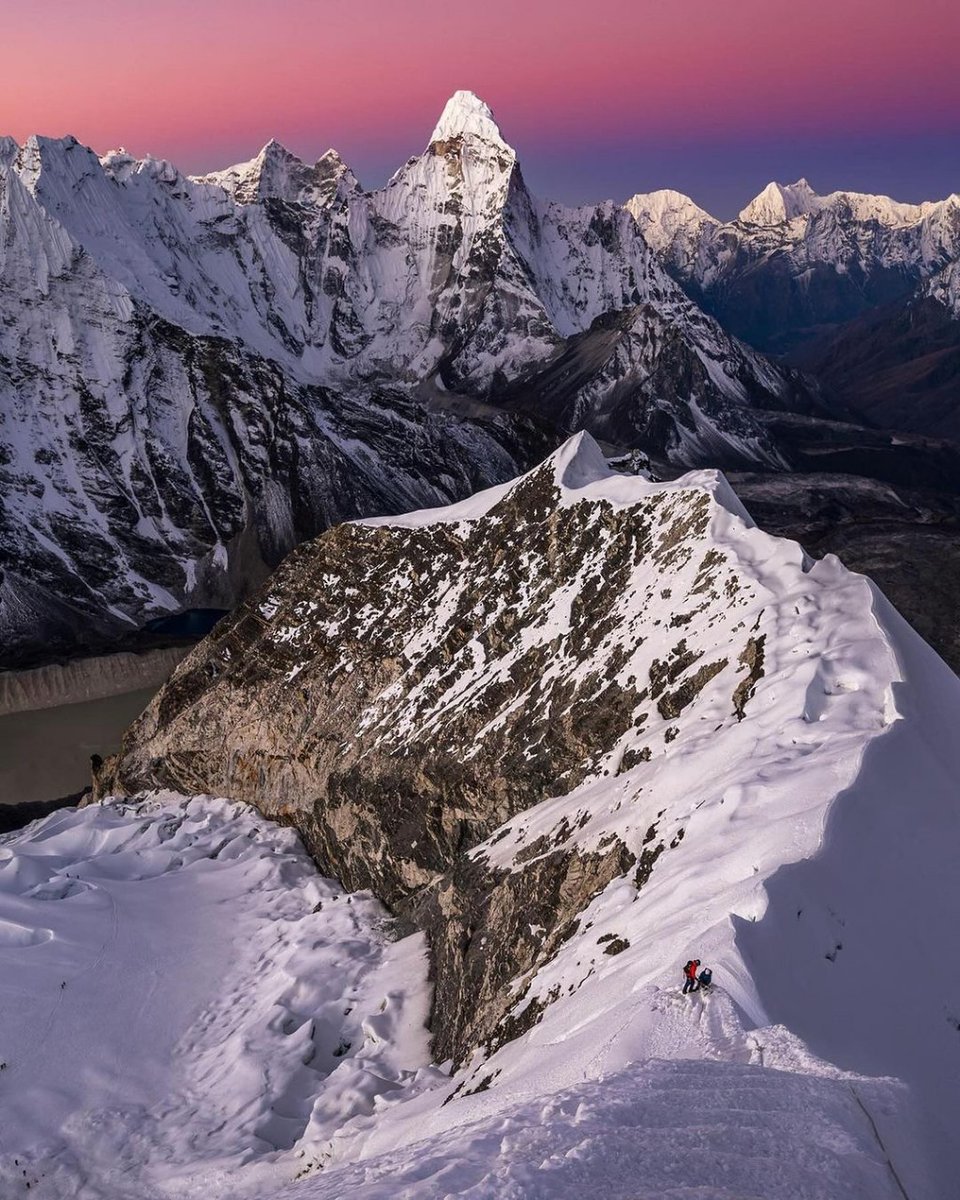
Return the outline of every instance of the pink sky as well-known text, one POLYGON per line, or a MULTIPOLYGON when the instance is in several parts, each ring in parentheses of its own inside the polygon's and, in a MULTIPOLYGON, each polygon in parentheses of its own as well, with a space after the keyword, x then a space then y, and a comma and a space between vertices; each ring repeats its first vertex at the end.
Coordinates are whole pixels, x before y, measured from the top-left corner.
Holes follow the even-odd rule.
POLYGON ((589 146, 616 146, 621 154, 674 141, 698 146, 862 137, 899 146, 916 137, 944 139, 944 172, 950 145, 958 168, 951 190, 960 189, 960 84, 960 3, 953 0, 808 0, 804 5, 775 0, 511 0, 289 0, 285 3, 243 0, 7 0, 2 23, 3 64, 0 73, 0 130, 21 140, 30 133, 72 134, 101 151, 116 145, 171 158, 187 170, 213 168, 252 154, 272 135, 307 157, 333 144, 359 169, 381 173, 421 148, 447 94, 468 87, 491 103, 507 136, 527 157, 587 156, 589 146))

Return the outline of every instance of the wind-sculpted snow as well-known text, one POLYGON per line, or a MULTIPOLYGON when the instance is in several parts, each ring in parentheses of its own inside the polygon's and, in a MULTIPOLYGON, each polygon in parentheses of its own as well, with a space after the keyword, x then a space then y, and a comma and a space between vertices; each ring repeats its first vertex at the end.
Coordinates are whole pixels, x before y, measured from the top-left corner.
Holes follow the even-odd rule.
POLYGON ((366 193, 333 150, 310 166, 273 141, 252 161, 191 180, 168 162, 112 151, 101 159, 74 139, 31 138, 20 148, 5 140, 0 168, 0 457, 4 494, 0 543, 5 562, 0 614, 5 646, 22 644, 22 656, 77 641, 79 626, 101 641, 172 608, 231 605, 292 545, 341 518, 451 500, 525 469, 550 447, 516 412, 536 412, 550 428, 586 428, 678 463, 784 466, 784 454, 754 409, 811 406, 803 383, 728 338, 668 277, 627 212, 612 203, 573 210, 533 198, 487 107, 467 92, 450 101, 424 154, 409 160, 383 189, 366 193), (414 474, 393 435, 402 425, 404 445, 422 451, 414 474))
POLYGON ((391 1143, 390 1112, 358 1163, 346 1161, 277 1194, 279 1200, 442 1200, 456 1195, 485 1200, 541 1198, 579 1200, 590 1193, 606 1200, 678 1200, 692 1196, 709 1200, 744 1200, 745 1196, 784 1200, 902 1200, 903 1195, 858 1103, 859 1093, 878 1100, 890 1113, 898 1098, 894 1089, 863 1080, 839 1080, 767 1070, 756 1065, 680 1060, 635 1064, 597 1080, 550 1092, 476 1108, 472 1119, 444 1120, 449 1110, 422 1114, 437 1131, 430 1137, 421 1126, 416 1144, 377 1152, 377 1143, 391 1143))
POLYGON ((425 957, 421 937, 394 943, 393 924, 371 895, 346 895, 334 882, 319 877, 292 832, 265 822, 246 806, 223 800, 158 794, 137 803, 63 811, 0 840, 0 1057, 0 1190, 5 1197, 32 1196, 47 1200, 125 1200, 226 1194, 229 1175, 248 1162, 251 1189, 275 1189, 297 1172, 289 1150, 305 1135, 330 1138, 343 1121, 375 1111, 378 1096, 411 1082, 427 1066, 425 957))
MULTIPOLYGON (((231 796, 295 826, 321 867, 354 892, 310 913, 281 994, 241 954, 210 1010, 224 1017, 190 1024, 204 1101, 167 1075, 173 1116, 195 1111, 201 1137, 187 1145, 146 1118, 125 1083, 100 1134, 83 1119, 61 1178, 91 1162, 75 1147, 123 1145, 131 1196, 192 1195, 270 1196, 295 1174, 305 1195, 554 1195, 603 1187, 611 1196, 670 1195, 695 1173, 706 1195, 942 1199, 958 1169, 944 1118, 957 1107, 958 965, 943 953, 959 902, 956 720, 960 683, 895 615, 868 581, 756 529, 722 475, 699 471, 665 485, 613 472, 589 436, 579 435, 533 472, 452 506, 341 526, 295 551, 268 583, 185 659, 97 777, 101 796, 162 786, 231 796), (400 919, 396 930, 426 932, 430 956, 430 1054, 441 1067, 423 1070, 423 1042, 366 1018, 375 1036, 354 1063, 353 985, 368 995, 422 995, 425 965, 418 940, 382 950, 370 931, 371 891, 400 919), (713 992, 678 995, 680 965, 693 955, 714 969, 713 992), (260 1018, 280 994, 298 1021, 267 1026, 260 1018), (361 928, 324 925, 333 904, 361 916, 361 928), (390 986, 366 985, 359 963, 382 964, 390 986), (314 1050, 351 1043, 341 1066, 309 1055, 314 1050), (231 1067, 228 1024, 252 1056, 231 1067), (327 931, 347 942, 331 970, 327 931), (143 1165, 170 1159, 174 1173, 143 1165)), ((18 857, 16 902, 0 913, 11 955, 61 953, 57 925, 22 906, 21 891, 43 881, 18 857)), ((156 874, 149 810, 121 808, 118 822, 141 821, 134 852, 97 858, 96 878, 156 874)), ((201 799, 187 809, 195 822, 212 803, 211 831, 244 811, 201 799)), ((253 915, 236 917, 237 935, 263 951, 253 915)), ((266 868, 247 856, 236 885, 247 890, 266 868)), ((23 855, 49 844, 41 825, 23 835, 23 855)), ((109 822, 109 806, 66 818, 109 822)), ((189 841, 180 874, 197 871, 189 841)))
MULTIPOLYGON (((284 1197, 580 1196, 587 1181, 607 1197, 667 1196, 696 1173, 711 1197, 771 1195, 766 1181, 776 1178, 776 1196, 882 1199, 898 1196, 887 1156, 891 1141, 912 1190, 925 1178, 909 1148, 910 1113, 903 1087, 838 1071, 810 1056, 785 1030, 767 1029, 745 1035, 722 992, 692 1003, 654 988, 637 999, 636 1022, 658 1032, 660 1059, 619 1064, 603 1078, 555 1079, 561 1055, 547 1048, 520 1086, 466 1094, 446 1072, 428 1065, 426 1039, 427 966, 420 934, 403 937, 370 894, 349 894, 315 873, 293 836, 232 801, 167 794, 54 815, 0 841, 0 1117, 0 1183, 4 1196, 54 1200, 267 1200, 284 1197)), ((610 1036, 595 1046, 598 1060, 617 1061, 610 1036)))

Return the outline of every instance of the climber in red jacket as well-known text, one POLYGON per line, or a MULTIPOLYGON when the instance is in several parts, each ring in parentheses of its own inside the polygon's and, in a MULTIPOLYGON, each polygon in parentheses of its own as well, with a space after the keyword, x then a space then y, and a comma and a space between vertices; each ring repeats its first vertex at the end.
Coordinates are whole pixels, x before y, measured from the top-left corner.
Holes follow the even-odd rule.
POLYGON ((691 991, 697 990, 698 986, 697 975, 697 971, 700 965, 700 960, 696 959, 687 962, 683 968, 684 980, 682 994, 686 994, 691 991))

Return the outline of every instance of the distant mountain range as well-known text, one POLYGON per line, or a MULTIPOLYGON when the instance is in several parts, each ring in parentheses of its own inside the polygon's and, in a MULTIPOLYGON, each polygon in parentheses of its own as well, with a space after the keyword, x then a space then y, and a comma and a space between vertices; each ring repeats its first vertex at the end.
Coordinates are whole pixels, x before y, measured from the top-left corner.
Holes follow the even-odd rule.
MULTIPOLYGON (((950 441, 957 421, 950 395, 958 351, 960 199, 916 206, 849 194, 819 197, 805 184, 768 187, 733 223, 720 223, 675 192, 574 209, 535 198, 486 104, 462 91, 449 100, 423 154, 408 161, 381 190, 366 192, 334 150, 310 166, 273 141, 251 162, 193 179, 166 162, 113 151, 101 158, 72 139, 0 140, 0 634, 4 665, 121 641, 157 615, 192 607, 231 607, 296 544, 339 520, 447 502, 522 471, 574 429, 587 428, 613 452, 640 450, 663 475, 703 464, 765 477, 789 470, 798 480, 790 505, 811 494, 802 480, 825 469, 892 487, 886 518, 911 528, 919 521, 902 489, 923 490, 926 526, 944 534, 940 569, 960 568, 952 532, 960 457, 950 441), (850 379, 850 364, 870 339, 884 348, 850 379), (925 398, 903 413, 903 371, 925 398), (796 362, 774 361, 769 353, 800 347, 796 362)), ((800 514, 774 513, 790 533, 812 518, 805 499, 800 514)))
POLYGON ((954 318, 960 315, 956 262, 960 256, 960 195, 922 204, 902 204, 883 196, 839 192, 820 197, 803 178, 793 185, 771 183, 730 222, 720 222, 679 192, 663 191, 635 195, 626 205, 648 241, 678 280, 733 333, 769 353, 807 343, 882 304, 933 295, 954 318))
POLYGON ((823 386, 862 417, 884 426, 957 439, 960 429, 960 194, 935 203, 903 204, 885 197, 843 191, 820 197, 804 179, 787 186, 771 183, 731 222, 719 222, 679 192, 663 191, 634 196, 627 204, 649 242, 690 295, 734 334, 766 352, 788 352, 792 361, 815 374, 823 386))

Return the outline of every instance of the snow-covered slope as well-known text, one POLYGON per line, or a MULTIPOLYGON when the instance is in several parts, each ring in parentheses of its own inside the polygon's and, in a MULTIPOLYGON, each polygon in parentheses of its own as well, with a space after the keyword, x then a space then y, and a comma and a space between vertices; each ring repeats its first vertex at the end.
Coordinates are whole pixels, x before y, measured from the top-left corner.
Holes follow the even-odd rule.
POLYGON ((662 189, 651 193, 634 195, 624 206, 637 221, 648 244, 660 254, 669 257, 674 250, 677 238, 691 239, 703 225, 718 225, 717 221, 689 197, 672 189, 662 189))
MULTIPOLYGON (((780 1031, 769 1031, 766 1068, 757 1063, 759 1038, 733 1046, 717 1031, 731 1016, 722 993, 691 1005, 662 993, 653 1009, 665 1058, 626 1066, 561 1089, 549 1079, 558 1057, 548 1053, 520 1088, 493 1090, 443 1105, 453 1086, 445 1072, 429 1066, 426 1032, 427 962, 419 934, 396 941, 395 925, 368 894, 349 894, 316 874, 290 831, 271 826, 243 804, 160 793, 140 803, 60 813, 0 841, 0 1118, 0 1183, 4 1196, 49 1200, 267 1200, 271 1197, 395 1197, 581 1195, 585 1178, 609 1200, 667 1195, 696 1173, 712 1198, 763 1195, 773 1175, 783 1196, 897 1198, 885 1153, 859 1105, 869 1105, 886 1137, 910 1133, 908 1099, 897 1085, 842 1074, 806 1055, 780 1031), (328 1168, 317 1174, 316 1155, 324 1147, 328 1168)), ((924 1174, 909 1154, 901 1165, 911 1185, 924 1174)))
POLYGON ((333 150, 310 166, 273 141, 252 161, 192 180, 169 162, 113 151, 101 158, 73 139, 31 138, 20 148, 5 139, 0 159, 0 465, 3 477, 0 547, 8 566, 0 594, 0 625, 6 645, 76 640, 79 625, 108 639, 160 612, 187 606, 229 606, 296 542, 340 518, 449 500, 521 470, 548 448, 515 413, 532 410, 564 429, 587 426, 612 440, 646 447, 674 461, 783 466, 783 453, 753 410, 811 405, 803 384, 732 340, 673 283, 621 206, 566 209, 534 198, 485 104, 463 91, 449 101, 424 153, 409 160, 381 190, 366 193, 333 150), (510 416, 484 409, 477 401, 507 406, 510 416))
MULTIPOLYGON (((346 1125, 336 1139, 305 1137, 305 1158, 314 1165, 391 1152, 411 1138, 508 1111, 523 1122, 518 1103, 659 1058, 730 1059, 843 1081, 807 1096, 849 1131, 846 1104, 871 1117, 910 1194, 935 1197, 955 1167, 941 1118, 956 1109, 960 966, 943 953, 960 900, 954 857, 960 834, 960 753, 950 731, 960 709, 960 682, 865 580, 756 529, 722 476, 700 472, 663 485, 612 473, 588 436, 578 436, 532 474, 452 507, 342 527, 299 549, 255 598, 188 657, 140 720, 98 782, 101 793, 160 785, 233 795, 296 824, 314 854, 351 887, 366 886, 428 933, 433 961, 433 1054, 457 1066, 438 1117, 435 1096, 400 1105, 388 1120, 346 1125), (679 966, 693 954, 713 967, 720 992, 677 1008, 679 966), (923 1133, 907 1133, 896 1087, 868 1095, 844 1071, 903 1079, 923 1133)), ((881 1195, 892 1184, 879 1178, 849 1184, 848 1194, 881 1195)), ((490 1125, 463 1141, 468 1156, 489 1145, 490 1125)), ((569 1130, 553 1146, 580 1154, 569 1130)), ((728 1194, 751 1193, 738 1179, 728 1194)))
POLYGON ((953 195, 942 201, 906 205, 886 197, 846 191, 819 196, 804 178, 790 186, 772 182, 730 222, 718 222, 681 194, 659 192, 634 196, 626 205, 674 275, 731 331, 762 348, 780 350, 821 334, 830 327, 887 302, 907 297, 924 281, 960 259, 960 197, 953 195))
POLYGON ((290 1157, 278 1154, 294 1145, 310 1122, 315 1098, 322 1090, 329 1135, 341 1120, 374 1111, 377 1096, 403 1085, 428 1064, 426 1031, 427 991, 422 937, 393 944, 389 917, 370 895, 346 896, 334 882, 319 877, 293 833, 263 821, 249 807, 222 800, 158 795, 144 804, 59 812, 24 831, 0 839, 0 1057, 1 1187, 4 1197, 35 1196, 56 1200, 112 1200, 116 1197, 227 1195, 228 1174, 253 1159, 250 1182, 275 1187, 296 1173, 290 1157))

